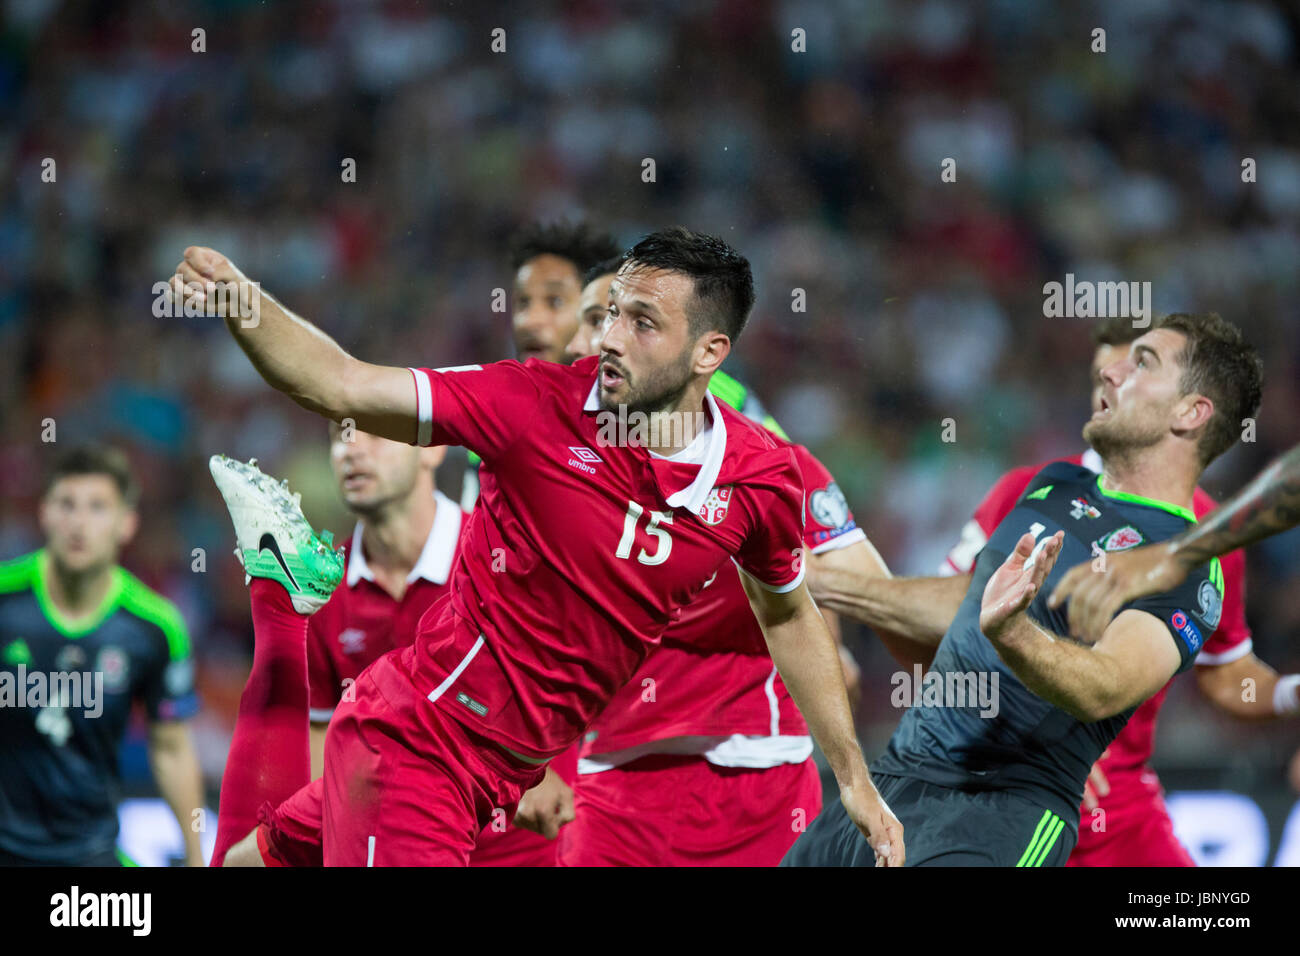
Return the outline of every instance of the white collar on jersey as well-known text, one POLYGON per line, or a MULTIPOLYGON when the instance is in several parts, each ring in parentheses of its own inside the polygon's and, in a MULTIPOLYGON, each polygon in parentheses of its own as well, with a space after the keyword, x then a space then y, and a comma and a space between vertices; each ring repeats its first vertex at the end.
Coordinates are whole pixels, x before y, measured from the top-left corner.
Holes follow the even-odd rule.
POLYGON ((1082 466, 1097 474, 1103 473, 1103 463, 1100 455, 1093 448, 1089 448, 1081 455, 1081 462, 1082 466))
MULTIPOLYGON (((666 499, 666 503, 673 508, 683 507, 696 514, 703 506, 714 487, 725 455, 726 445, 726 425, 713 393, 705 392, 705 402, 711 418, 708 439, 709 443, 695 479, 685 488, 675 492, 666 499)), ((584 405, 584 412, 597 412, 601 410, 598 395, 598 381, 594 382, 584 405)))
MULTIPOLYGON (((418 560, 406 579, 408 583, 423 578, 437 585, 445 584, 449 577, 458 542, 463 515, 459 506, 441 493, 435 490, 436 511, 433 524, 418 560)), ((375 578, 365 559, 362 546, 363 522, 358 522, 354 529, 346 568, 346 584, 350 589, 363 579, 374 582, 375 578)))

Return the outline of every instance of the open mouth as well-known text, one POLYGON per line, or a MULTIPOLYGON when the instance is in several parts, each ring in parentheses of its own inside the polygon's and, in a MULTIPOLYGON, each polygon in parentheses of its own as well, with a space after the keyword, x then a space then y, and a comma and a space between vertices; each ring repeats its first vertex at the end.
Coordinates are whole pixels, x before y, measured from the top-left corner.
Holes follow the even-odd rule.
POLYGON ((616 389, 624 383, 625 379, 623 375, 611 366, 607 364, 602 364, 600 371, 600 383, 602 387, 607 390, 612 390, 616 389))

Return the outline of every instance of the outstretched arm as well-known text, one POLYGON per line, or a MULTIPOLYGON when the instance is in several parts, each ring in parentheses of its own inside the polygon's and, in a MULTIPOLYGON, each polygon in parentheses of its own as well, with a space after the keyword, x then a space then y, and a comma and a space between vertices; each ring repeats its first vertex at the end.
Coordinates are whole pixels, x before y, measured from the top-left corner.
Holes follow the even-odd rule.
POLYGON ((1212 558, 1300 524, 1300 445, 1276 460, 1240 492, 1229 499, 1199 524, 1171 540, 1108 556, 1104 571, 1094 570, 1091 562, 1079 564, 1068 572, 1057 585, 1048 603, 1055 609, 1068 600, 1071 634, 1086 640, 1096 640, 1104 631, 1119 608, 1134 599, 1172 589, 1184 581, 1192 569, 1212 558))
POLYGON ((351 418, 358 429, 409 444, 417 438, 416 390, 409 369, 374 365, 353 358, 323 331, 293 313, 249 279, 222 254, 206 247, 187 247, 168 288, 171 296, 224 317, 230 332, 266 381, 304 407, 335 421, 351 418))
POLYGON ((1300 677, 1293 675, 1281 676, 1269 665, 1252 653, 1248 654, 1228 663, 1213 665, 1198 665, 1195 670, 1198 685, 1202 693, 1221 710, 1241 719, 1259 720, 1300 713, 1300 677))
POLYGON ((969 586, 970 576, 923 578, 894 578, 870 542, 862 541, 851 546, 814 555, 807 562, 809 588, 819 607, 855 618, 872 628, 891 655, 905 667, 918 663, 928 667, 969 586))
POLYGON ((764 588, 742 571, 741 578, 777 669, 827 758, 839 784, 841 800, 847 812, 877 853, 877 865, 902 866, 904 861, 903 828, 872 784, 854 729, 835 643, 804 584, 782 594, 764 588))
POLYGON ((1033 536, 1026 533, 986 586, 981 611, 980 628, 1007 664, 1032 692, 1084 722, 1097 721, 1124 711, 1156 693, 1177 672, 1181 658, 1163 623, 1149 612, 1133 609, 1124 611, 1107 628, 1101 641, 1091 648, 1059 639, 1038 627, 1025 612, 1055 563, 1064 535, 1060 532, 1046 542, 1035 561, 1029 561, 1035 546, 1033 536))

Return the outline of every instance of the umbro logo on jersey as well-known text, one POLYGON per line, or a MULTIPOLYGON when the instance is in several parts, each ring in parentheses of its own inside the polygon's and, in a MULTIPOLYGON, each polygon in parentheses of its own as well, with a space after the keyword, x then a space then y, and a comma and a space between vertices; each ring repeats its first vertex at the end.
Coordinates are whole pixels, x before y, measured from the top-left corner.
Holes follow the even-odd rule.
POLYGON ((366 632, 357 628, 347 628, 337 636, 342 650, 346 654, 353 654, 362 653, 365 649, 366 632))
POLYGON ((276 539, 270 532, 266 532, 260 537, 258 551, 269 550, 280 566, 294 588, 299 590, 299 585, 289 569, 276 539))
POLYGON ((568 461, 569 465, 594 476, 596 469, 591 466, 602 462, 601 458, 590 449, 584 446, 569 446, 568 450, 572 456, 568 461))
POLYGON ((1081 497, 1076 497, 1072 502, 1072 509, 1069 515, 1076 520, 1080 519, 1086 515, 1089 519, 1094 519, 1101 516, 1100 511, 1085 499, 1081 497))

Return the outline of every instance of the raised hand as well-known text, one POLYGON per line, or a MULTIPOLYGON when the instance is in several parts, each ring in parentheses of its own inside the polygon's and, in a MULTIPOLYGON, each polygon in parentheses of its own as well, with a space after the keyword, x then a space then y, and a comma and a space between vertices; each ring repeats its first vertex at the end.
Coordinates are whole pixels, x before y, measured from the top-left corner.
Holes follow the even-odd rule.
POLYGON ((1034 536, 1026 532, 1001 567, 990 578, 986 585, 981 606, 980 623, 982 633, 991 638, 997 638, 1013 617, 1027 608, 1040 589, 1054 565, 1063 543, 1064 533, 1060 531, 1036 546, 1034 536))

